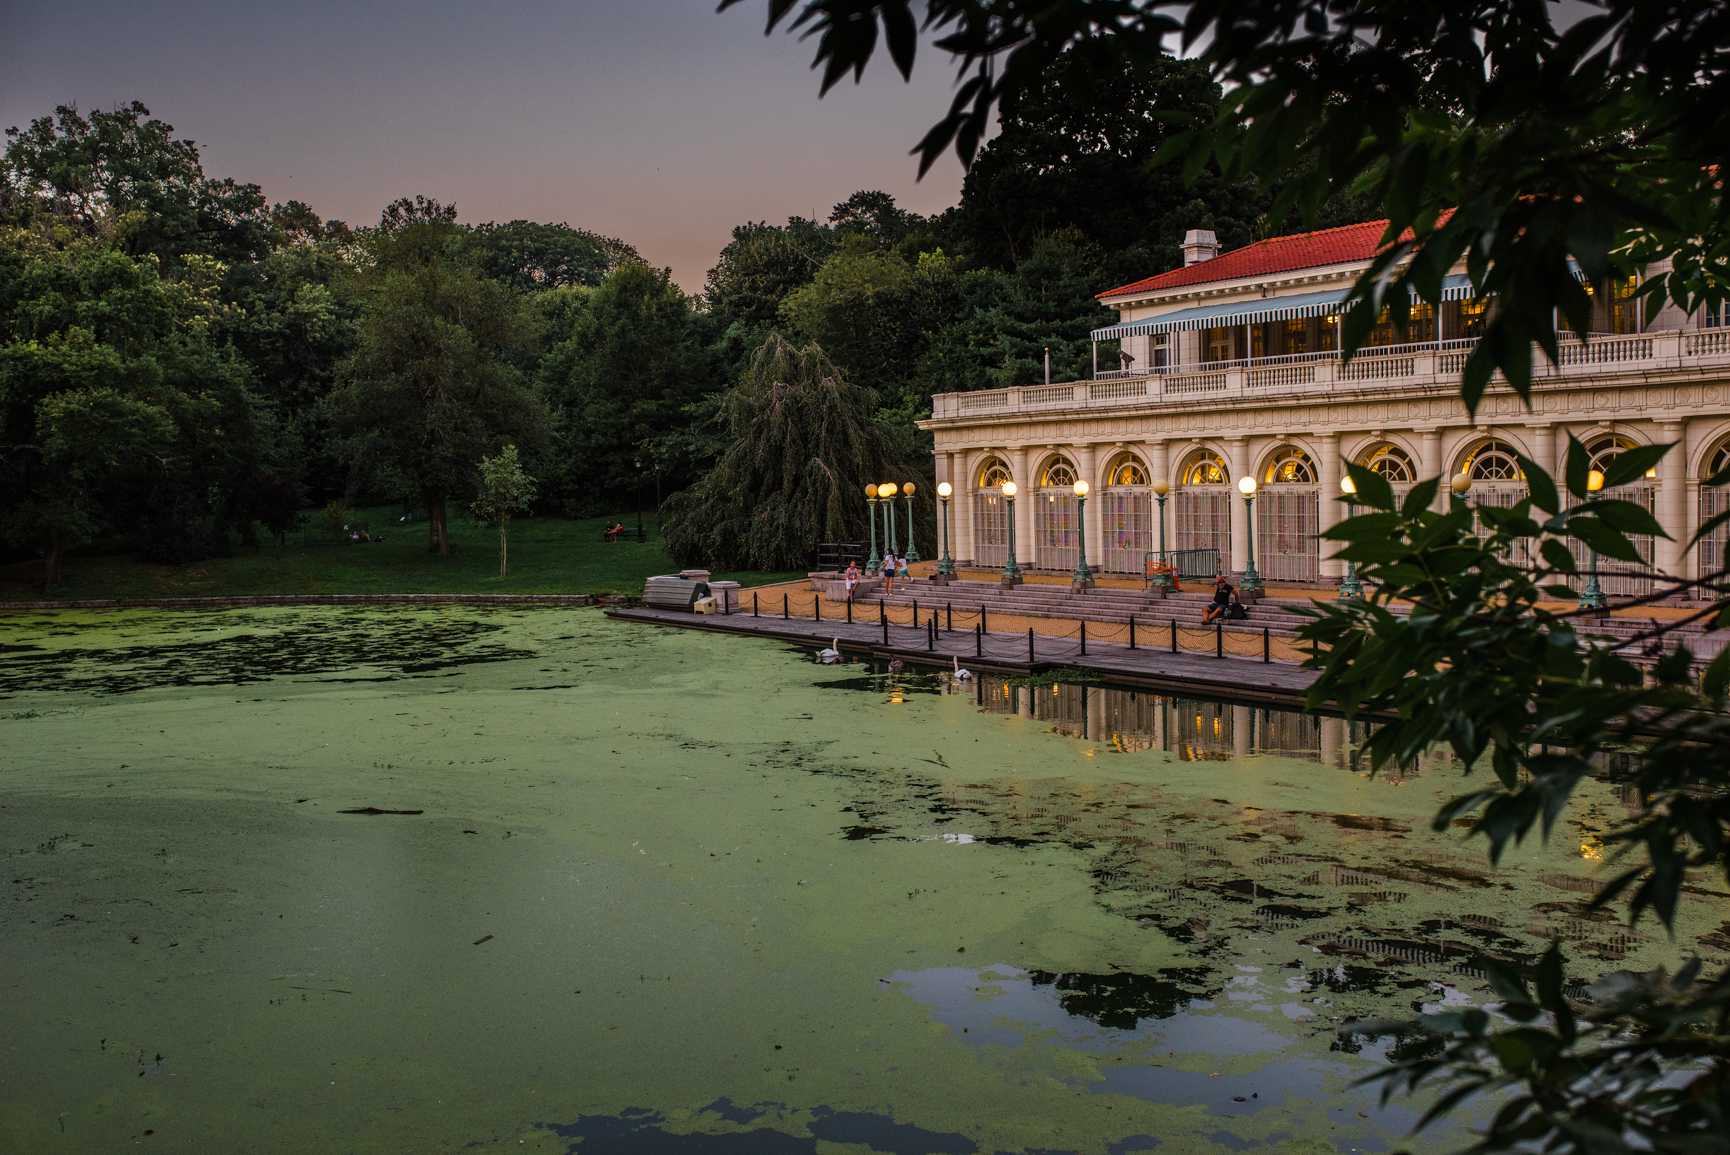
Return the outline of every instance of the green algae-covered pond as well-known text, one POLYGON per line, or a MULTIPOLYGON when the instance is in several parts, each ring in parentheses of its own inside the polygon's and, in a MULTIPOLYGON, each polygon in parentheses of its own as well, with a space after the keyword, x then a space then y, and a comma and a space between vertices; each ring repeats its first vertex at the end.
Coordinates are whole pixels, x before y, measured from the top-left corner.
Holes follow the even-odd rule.
POLYGON ((1494 873, 1462 832, 1431 833, 1428 817, 1460 781, 1445 761, 1376 780, 1348 768, 1353 734, 1337 720, 1079 685, 1031 686, 827 666, 770 642, 614 623, 593 612, 283 611, 54 615, 0 620, 0 1001, 0 1151, 61 1151, 1010 1152, 1434 1150, 1458 1142, 1461 1131, 1406 1139, 1415 1108, 1350 1083, 1423 1043, 1398 1036, 1342 1043, 1341 1024, 1489 1000, 1474 960, 1529 958, 1559 935, 1582 976, 1730 953, 1730 897, 1697 894, 1675 941, 1588 911, 1601 833, 1626 805, 1611 775, 1587 785, 1549 846, 1527 846, 1494 873))

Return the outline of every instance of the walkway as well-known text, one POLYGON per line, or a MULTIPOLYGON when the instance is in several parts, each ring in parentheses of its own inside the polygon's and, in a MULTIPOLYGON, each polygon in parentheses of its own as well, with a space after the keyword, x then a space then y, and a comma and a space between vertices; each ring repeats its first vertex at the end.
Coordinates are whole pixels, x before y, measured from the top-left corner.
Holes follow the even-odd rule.
POLYGON ((1261 661, 1261 638, 1256 638, 1256 656, 1219 656, 1182 650, 1171 652, 1168 631, 1139 642, 1133 651, 1126 644, 1088 639, 1084 655, 1078 630, 1075 638, 993 632, 982 636, 971 629, 931 631, 929 616, 921 615, 922 626, 858 620, 853 622, 743 613, 721 616, 642 608, 607 610, 609 616, 620 620, 777 639, 816 647, 838 640, 843 653, 948 668, 958 659, 965 667, 1027 675, 1062 669, 1092 670, 1114 683, 1164 690, 1181 690, 1284 705, 1299 705, 1317 673, 1289 663, 1261 661))

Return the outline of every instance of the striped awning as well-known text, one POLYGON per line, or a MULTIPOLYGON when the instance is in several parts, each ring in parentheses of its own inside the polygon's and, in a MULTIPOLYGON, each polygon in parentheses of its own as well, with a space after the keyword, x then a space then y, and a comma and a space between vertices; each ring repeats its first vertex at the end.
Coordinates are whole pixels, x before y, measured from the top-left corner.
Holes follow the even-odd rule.
MULTIPOLYGON (((1104 327, 1092 331, 1092 339, 1098 341, 1150 334, 1256 324, 1292 319, 1333 315, 1343 311, 1349 287, 1327 291, 1189 308, 1158 316, 1104 327)), ((1453 274, 1444 279, 1441 297, 1442 301, 1458 301, 1473 298, 1470 278, 1463 274, 1453 274)))
POLYGON ((1329 291, 1195 307, 1140 320, 1105 327, 1092 331, 1093 340, 1107 340, 1130 336, 1251 324, 1307 317, 1322 316, 1337 312, 1348 291, 1345 287, 1329 291))

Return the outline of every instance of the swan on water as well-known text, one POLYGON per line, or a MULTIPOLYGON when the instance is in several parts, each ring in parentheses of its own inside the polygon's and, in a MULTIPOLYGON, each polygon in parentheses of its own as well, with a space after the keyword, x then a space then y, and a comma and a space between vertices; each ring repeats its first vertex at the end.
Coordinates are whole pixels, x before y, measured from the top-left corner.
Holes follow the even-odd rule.
POLYGON ((955 680, 964 682, 972 680, 973 676, 971 671, 959 666, 958 657, 952 655, 953 671, 952 675, 955 680))
POLYGON ((834 638, 830 647, 820 650, 817 655, 818 660, 823 664, 836 664, 842 660, 842 654, 839 648, 839 639, 834 638))

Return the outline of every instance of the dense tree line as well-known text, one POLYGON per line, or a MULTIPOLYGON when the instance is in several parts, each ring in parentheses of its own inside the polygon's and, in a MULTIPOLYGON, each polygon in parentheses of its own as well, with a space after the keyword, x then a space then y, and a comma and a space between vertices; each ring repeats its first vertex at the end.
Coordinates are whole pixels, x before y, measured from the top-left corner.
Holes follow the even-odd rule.
POLYGON ((90 545, 173 562, 218 554, 306 524, 303 511, 334 502, 397 502, 425 514, 430 549, 447 550, 446 512, 477 494, 480 459, 515 445, 544 515, 614 514, 669 499, 669 539, 684 562, 796 567, 810 539, 864 537, 863 484, 891 467, 899 480, 929 481, 929 440, 915 428, 933 393, 1035 381, 1048 349, 1055 377, 1084 377, 1090 365, 1089 331, 1111 317, 1093 298, 1100 289, 1174 264, 1183 229, 1213 226, 1230 245, 1265 230, 1272 192, 1251 179, 1206 174, 1192 187, 1155 162, 1176 126, 1215 115, 1220 93, 1192 64, 1160 58, 1104 80, 1083 68, 1053 69, 1042 88, 1006 111, 953 209, 927 218, 870 189, 838 203, 826 219, 738 225, 697 295, 688 295, 625 242, 561 223, 463 223, 455 207, 419 194, 390 203, 371 226, 324 220, 307 204, 270 201, 258 186, 204 173, 198 148, 138 104, 88 115, 66 106, 9 133, 0 173, 0 537, 13 560, 42 557, 49 586, 59 582, 68 550, 90 545), (814 470, 834 470, 831 487, 763 520, 729 509, 814 470), (781 386, 812 392, 772 432, 783 461, 770 470, 747 414, 781 386), (1077 87, 1104 84, 1114 113, 1069 98, 1077 87), (772 368, 799 373, 797 381, 765 381, 772 368))

